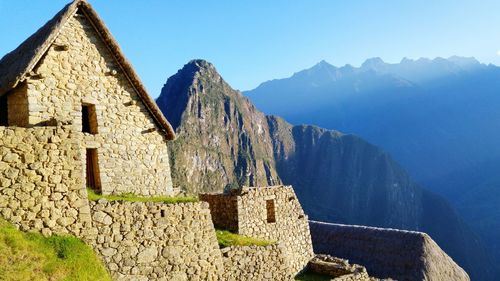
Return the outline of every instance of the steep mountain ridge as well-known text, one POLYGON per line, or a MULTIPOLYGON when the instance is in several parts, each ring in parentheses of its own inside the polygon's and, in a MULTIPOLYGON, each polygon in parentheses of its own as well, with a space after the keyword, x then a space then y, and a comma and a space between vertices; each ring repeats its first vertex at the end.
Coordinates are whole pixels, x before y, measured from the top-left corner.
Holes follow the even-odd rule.
POLYGON ((274 168, 274 162, 272 148, 272 141, 266 133, 269 129, 265 115, 257 110, 254 106, 228 85, 220 76, 212 65, 203 60, 195 60, 188 64, 175 75, 168 79, 157 102, 176 131, 178 139, 170 145, 171 156, 171 170, 175 185, 181 187, 190 192, 209 191, 221 190, 225 186, 238 186, 243 185, 254 186, 279 184, 280 180, 274 168))
POLYGON ((408 229, 428 232, 475 280, 486 280, 494 274, 479 242, 467 229, 456 214, 442 198, 423 189, 389 156, 379 148, 355 136, 312 126, 293 126, 279 117, 267 116, 260 112, 244 97, 225 83, 212 65, 202 60, 196 60, 189 63, 167 81, 157 102, 162 110, 175 126, 178 139, 171 143, 172 175, 175 184, 190 192, 209 191, 219 191, 226 187, 233 187, 244 184, 257 186, 278 183, 292 184, 305 210, 311 218, 324 221, 408 229))
POLYGON ((396 226, 403 229, 421 229, 421 207, 422 189, 416 185, 402 169, 385 153, 380 149, 353 135, 346 135, 336 131, 332 131, 313 126, 292 126, 279 117, 268 117, 275 146, 275 157, 277 164, 277 170, 283 181, 293 185, 306 210, 310 210, 310 217, 316 220, 331 221, 344 223, 380 226, 396 226), (323 210, 318 211, 314 210, 316 205, 323 206, 323 210), (284 149, 283 143, 290 139, 288 147, 284 149), (415 206, 410 209, 406 206, 415 206))

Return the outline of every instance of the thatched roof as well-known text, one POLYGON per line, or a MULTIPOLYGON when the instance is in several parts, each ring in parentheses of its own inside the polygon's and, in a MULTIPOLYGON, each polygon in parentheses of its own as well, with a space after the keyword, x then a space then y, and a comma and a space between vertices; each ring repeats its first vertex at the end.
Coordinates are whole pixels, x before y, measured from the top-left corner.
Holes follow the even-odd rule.
POLYGON ((118 44, 112 36, 110 32, 89 3, 84 0, 76 0, 67 5, 49 21, 14 50, 3 57, 0 61, 0 97, 16 86, 21 82, 24 81, 40 59, 47 51, 68 19, 74 15, 78 11, 82 12, 92 23, 98 33, 136 90, 141 99, 170 140, 175 139, 175 134, 173 129, 155 102, 147 92, 143 84, 130 63, 127 60, 118 44))

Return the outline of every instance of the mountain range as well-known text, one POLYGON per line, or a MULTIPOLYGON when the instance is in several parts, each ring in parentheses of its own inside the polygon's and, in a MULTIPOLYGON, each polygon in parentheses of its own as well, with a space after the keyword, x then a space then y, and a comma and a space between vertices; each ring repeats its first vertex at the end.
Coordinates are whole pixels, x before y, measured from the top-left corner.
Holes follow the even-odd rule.
MULTIPOLYGON (((430 234, 446 252, 470 274, 474 280, 492 280, 499 275, 479 240, 462 221, 452 207, 440 196, 423 188, 394 160, 380 148, 354 135, 307 125, 293 125, 281 118, 262 113, 243 95, 229 86, 218 73, 213 65, 203 60, 193 60, 166 81, 157 103, 176 131, 177 139, 170 144, 172 177, 175 185, 190 193, 213 191, 239 187, 243 185, 262 186, 282 183, 293 185, 299 199, 310 219, 326 221, 424 231, 430 234)), ((398 80, 402 88, 410 88, 411 83, 403 79, 398 80)), ((387 78, 379 84, 397 81, 389 75, 383 75, 387 78)), ((316 67, 330 69, 324 62, 316 67)), ((366 81, 378 82, 367 74, 366 81)), ((314 107, 313 101, 303 106, 314 107)), ((283 108, 287 107, 283 101, 278 101, 283 108)), ((321 84, 322 77, 318 78, 317 85, 321 84)))
POLYGON ((496 263, 500 263, 500 140, 500 66, 482 64, 473 58, 455 57, 446 58, 422 59, 414 60, 406 59, 394 64, 386 63, 379 58, 371 58, 358 67, 349 66, 337 67, 323 61, 310 68, 296 73, 289 78, 266 81, 255 89, 244 93, 266 114, 278 114, 294 124, 311 124, 355 134, 382 148, 394 157, 416 181, 449 200, 473 229, 485 242, 496 263))

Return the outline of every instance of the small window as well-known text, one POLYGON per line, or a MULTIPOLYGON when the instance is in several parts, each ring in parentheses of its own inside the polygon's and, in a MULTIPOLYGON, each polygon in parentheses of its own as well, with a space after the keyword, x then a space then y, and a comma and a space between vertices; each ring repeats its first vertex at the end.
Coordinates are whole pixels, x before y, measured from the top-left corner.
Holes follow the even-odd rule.
POLYGON ((274 223, 276 222, 275 209, 275 203, 273 199, 269 200, 266 200, 267 219, 267 222, 270 223, 274 223))
POLYGON ((97 134, 98 132, 97 127, 97 119, 95 105, 91 104, 83 104, 82 107, 82 132, 87 133, 93 134, 97 134))

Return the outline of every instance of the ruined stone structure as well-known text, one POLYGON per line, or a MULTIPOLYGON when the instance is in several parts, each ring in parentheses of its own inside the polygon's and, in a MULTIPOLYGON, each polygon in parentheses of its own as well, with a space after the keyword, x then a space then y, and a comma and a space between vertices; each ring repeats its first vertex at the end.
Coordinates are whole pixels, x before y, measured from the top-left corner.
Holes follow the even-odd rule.
POLYGON ((214 223, 217 226, 229 229, 240 234, 264 239, 278 241, 286 250, 286 255, 291 270, 295 274, 303 270, 313 255, 307 217, 304 213, 291 186, 274 186, 254 188, 244 187, 227 194, 200 194, 200 199, 209 203, 214 223))
MULTIPOLYGON (((170 204, 111 201, 88 201, 87 186, 105 194, 130 193, 147 196, 173 194, 166 142, 175 138, 172 128, 149 95, 105 26, 88 3, 83 0, 76 0, 67 6, 45 25, 16 49, 0 59, 0 215, 23 230, 38 231, 47 236, 53 234, 69 234, 77 236, 93 247, 102 259, 115 280, 290 280, 307 266, 313 255, 313 250, 307 217, 290 186, 243 188, 228 194, 203 194, 199 197, 205 202, 170 204), (276 241, 273 245, 262 247, 233 247, 219 249, 215 234, 214 224, 241 234, 276 241)), ((419 264, 419 268, 451 276, 461 272, 455 268, 449 269, 433 265, 419 264)), ((445 259, 446 265, 453 267, 453 261, 445 259)))
POLYGON ((340 281, 371 281, 380 280, 375 278, 371 278, 368 274, 366 269, 362 266, 355 264, 351 265, 347 260, 342 259, 326 255, 317 255, 309 262, 308 266, 310 271, 331 277, 331 280, 340 281))
POLYGON ((57 234, 70 234, 82 238, 100 255, 115 280, 219 280, 222 273, 222 261, 207 203, 164 204, 113 202, 89 202, 86 188, 90 187, 104 194, 132 193, 147 196, 172 194, 172 188, 166 143, 175 137, 173 130, 148 94, 107 29, 87 2, 79 0, 68 5, 44 26, 12 52, 0 59, 0 215, 24 230, 36 230, 46 235, 57 234))
POLYGON ((380 278, 392 278, 398 280, 447 280, 466 281, 471 280, 466 272, 459 266, 425 233, 372 227, 335 224, 310 221, 310 227, 315 253, 334 255, 365 266, 371 275, 380 278))
POLYGON ((75 169, 84 175, 85 185, 105 194, 129 192, 144 195, 166 195, 172 193, 172 187, 166 141, 175 138, 174 133, 170 125, 151 98, 105 26, 86 1, 76 1, 67 6, 45 25, 13 51, 0 60, 0 126, 35 127, 62 124, 69 124, 73 131, 72 135, 82 156, 80 165, 76 165, 75 169))

